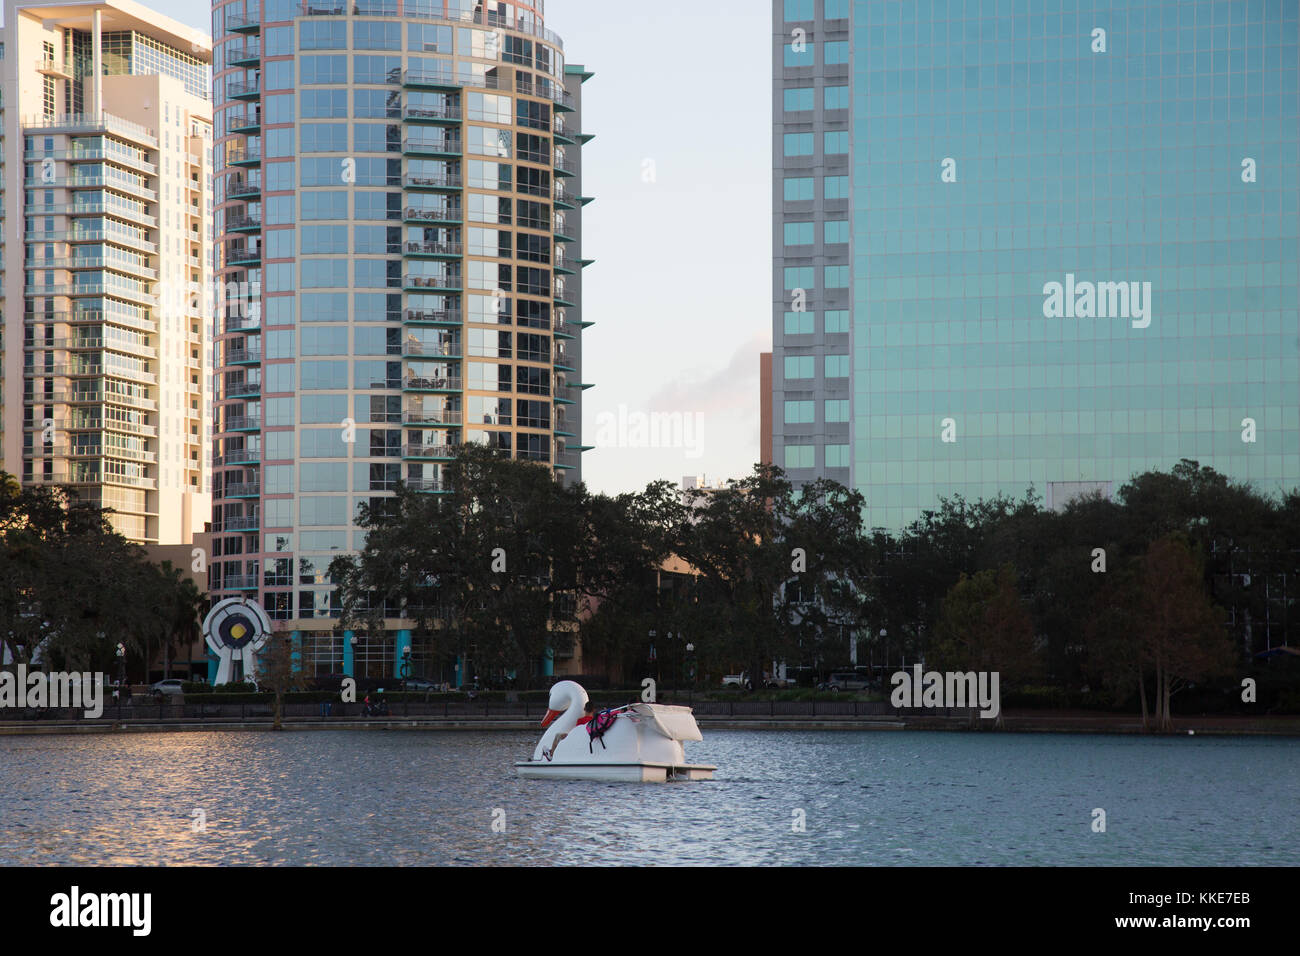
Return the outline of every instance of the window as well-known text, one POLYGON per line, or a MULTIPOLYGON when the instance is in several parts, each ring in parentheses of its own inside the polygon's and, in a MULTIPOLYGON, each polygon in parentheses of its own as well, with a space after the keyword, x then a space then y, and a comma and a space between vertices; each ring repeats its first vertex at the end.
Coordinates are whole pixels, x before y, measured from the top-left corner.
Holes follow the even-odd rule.
POLYGON ((845 64, 849 62, 849 45, 847 41, 831 41, 824 44, 825 53, 824 58, 824 63, 829 65, 838 64, 845 64))
POLYGON ((815 457, 814 458, 815 446, 809 445, 786 445, 785 450, 785 468, 789 469, 796 468, 809 468, 814 467, 815 457))
POLYGON ((815 401, 788 401, 784 402, 785 410, 784 422, 788 424, 798 424, 813 423, 815 419, 815 401))
POLYGON ((270 124, 291 123, 294 119, 294 97, 292 93, 265 96, 265 122, 270 124))
POLYGON ((302 293, 301 297, 304 315, 310 315, 313 322, 347 322, 349 318, 348 298, 345 293, 302 293))
POLYGON ((849 451, 849 446, 846 444, 829 444, 825 446, 825 466, 828 468, 846 468, 850 466, 849 451))
POLYGON ((849 242, 849 224, 847 220, 836 220, 824 222, 824 243, 828 244, 845 243, 849 242))
POLYGON ((340 390, 348 388, 348 361, 304 361, 300 363, 301 369, 301 388, 305 390, 340 390))
POLYGON ((788 335, 803 334, 811 334, 814 332, 815 312, 796 312, 786 311, 784 315, 784 333, 788 335))
MULTIPOLYGON (((321 429, 305 429, 300 432, 300 458, 349 458, 352 445, 343 441, 343 429, 336 427, 321 429)), ((277 526, 286 526, 287 522, 280 522, 277 526)), ((342 364, 346 370, 346 363, 334 363, 342 364)))
MULTIPOLYGON (((300 524, 305 526, 344 525, 348 523, 348 512, 349 498, 345 496, 332 496, 328 497, 306 496, 299 499, 300 509, 300 524)), ((345 469, 347 463, 340 463, 345 469)))
POLYGON ((305 90, 300 93, 302 118, 346 118, 347 114, 346 90, 305 90))
POLYGON ((786 222, 784 226, 784 245, 811 245, 814 241, 814 222, 786 222))
POLYGON ((353 38, 353 48, 359 50, 401 50, 400 22, 381 21, 358 21, 354 23, 353 38))
POLYGON ((829 310, 824 313, 824 331, 831 334, 838 333, 847 333, 850 331, 849 326, 849 310, 829 310))
POLYGON ((784 378, 789 379, 810 379, 815 377, 814 356, 786 356, 784 360, 784 378))
MULTIPOLYGON (((301 337, 301 355, 306 356, 340 356, 348 354, 348 326, 304 326, 300 329, 301 337)), ((347 416, 345 412, 339 415, 331 414, 324 419, 302 418, 303 422, 338 421, 347 416)), ((304 417, 309 403, 305 399, 303 403, 304 417)), ((346 403, 346 396, 337 396, 343 399, 346 403)), ((335 395, 327 397, 333 399, 335 395)))
POLYGON ((355 55, 353 59, 353 83, 373 83, 378 84, 397 81, 400 77, 401 69, 401 58, 396 56, 368 55, 355 55))
POLYGON ((328 226, 302 226, 302 254, 344 254, 348 253, 347 242, 347 227, 342 225, 332 225, 328 226))
POLYGON ((400 95, 397 91, 366 89, 353 90, 354 118, 396 118, 400 116, 400 95))
POLYGON ((400 211, 400 193, 388 193, 368 190, 356 191, 353 218, 357 220, 382 220, 398 218, 400 211))
POLYGON ((849 88, 845 86, 826 86, 824 90, 824 109, 828 110, 845 109, 849 108, 849 88))
POLYGON ((354 126, 354 148, 357 153, 366 152, 381 153, 390 151, 396 152, 399 145, 399 128, 395 125, 389 125, 370 123, 359 123, 354 126))
MULTIPOLYGON (((348 466, 346 462, 317 462, 303 465, 300 470, 300 491, 312 492, 348 491, 348 466)), ((319 500, 337 500, 335 499, 315 499, 319 500)))
POLYGON ((810 177, 800 177, 796 178, 785 178, 784 183, 784 200, 788 202, 795 201, 810 201, 814 199, 814 179, 810 177))
POLYGON ((265 63, 262 76, 264 88, 270 90, 280 90, 293 89, 295 85, 293 79, 293 60, 274 60, 265 63))
POLYGON ((305 220, 348 219, 348 192, 343 190, 314 190, 301 193, 301 218, 305 220))
POLYGON ((832 154, 843 154, 849 152, 849 135, 847 130, 839 131, 826 131, 824 134, 824 152, 829 155, 832 154))
POLYGON ((789 67, 803 67, 815 65, 815 42, 806 39, 793 41, 784 45, 784 66, 789 67))
POLYGON ((784 20, 788 22, 814 20, 813 0, 784 0, 784 20))
POLYGON ((789 112, 813 110, 815 89, 810 88, 786 89, 784 93, 784 111, 789 112))
POLYGON ((303 123, 301 129, 302 152, 343 152, 347 150, 347 125, 340 123, 303 123))
POLYGON ((824 420, 828 423, 849 422, 849 400, 845 399, 836 399, 834 400, 825 400, 824 405, 824 420))
POLYGON ((826 355, 824 365, 826 378, 845 378, 849 376, 849 356, 845 355, 826 355))
POLYGON ((301 264, 302 286, 306 288, 348 287, 348 258, 328 258, 326 259, 302 259, 301 264))
POLYGON ((331 21, 305 21, 300 24, 300 48, 304 50, 320 49, 339 50, 346 49, 346 20, 331 21))
POLYGON ((785 133, 784 138, 784 156, 813 156, 813 145, 814 141, 812 133, 785 133))
POLYGON ((447 53, 451 52, 451 42, 452 36, 451 27, 412 23, 408 25, 407 50, 414 52, 440 52, 447 53))
POLYGON ((846 265, 828 266, 824 267, 824 280, 825 288, 847 288, 850 283, 850 267, 846 265))
POLYGON ((304 85, 347 84, 347 57, 342 55, 301 56, 300 81, 304 85))
POLYGON ((813 287, 814 281, 814 269, 810 267, 786 267, 784 271, 785 289, 808 289, 813 287))
POLYGON ((824 19, 847 19, 849 15, 849 10, 850 0, 825 0, 824 7, 824 19))
POLYGON ((823 181, 823 199, 849 199, 849 176, 826 176, 823 181))

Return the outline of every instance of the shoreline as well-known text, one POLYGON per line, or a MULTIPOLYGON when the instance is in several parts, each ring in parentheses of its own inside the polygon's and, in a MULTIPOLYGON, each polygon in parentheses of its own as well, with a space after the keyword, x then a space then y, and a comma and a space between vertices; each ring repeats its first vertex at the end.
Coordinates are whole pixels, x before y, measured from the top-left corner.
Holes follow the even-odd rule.
MULTIPOLYGON (((913 731, 1017 734, 1030 733, 1100 734, 1160 737, 1187 736, 1259 736, 1300 737, 1300 716, 1252 717, 1187 717, 1175 720, 1172 732, 1143 731, 1139 715, 1039 714, 1021 712, 1006 715, 1003 728, 972 731, 967 718, 938 716, 876 717, 801 717, 741 716, 721 718, 697 715, 700 730, 807 731, 913 731)), ((188 718, 158 718, 0 721, 0 736, 29 736, 216 731, 271 731, 273 722, 267 717, 243 720, 188 718)), ((355 731, 400 730, 451 731, 537 731, 538 725, 535 719, 420 716, 414 717, 365 718, 345 717, 319 718, 285 717, 282 731, 350 730, 355 731)))

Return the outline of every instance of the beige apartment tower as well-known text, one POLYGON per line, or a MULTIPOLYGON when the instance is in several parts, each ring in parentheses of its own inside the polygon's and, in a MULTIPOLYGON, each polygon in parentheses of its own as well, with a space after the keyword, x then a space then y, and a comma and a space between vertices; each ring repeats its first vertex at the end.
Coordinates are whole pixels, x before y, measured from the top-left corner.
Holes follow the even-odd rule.
POLYGON ((0 45, 3 185, 0 201, 3 231, 0 342, 0 467, 27 483, 67 485, 80 499, 113 509, 113 523, 127 538, 141 543, 188 544, 210 519, 212 230, 212 125, 209 37, 128 0, 88 3, 8 3, 0 45))

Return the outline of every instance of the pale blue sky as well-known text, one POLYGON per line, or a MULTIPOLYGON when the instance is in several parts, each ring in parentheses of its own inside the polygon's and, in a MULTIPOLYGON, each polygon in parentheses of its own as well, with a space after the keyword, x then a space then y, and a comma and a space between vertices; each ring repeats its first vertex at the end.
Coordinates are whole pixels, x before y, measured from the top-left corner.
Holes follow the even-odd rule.
MULTIPOLYGON (((584 455, 584 478, 595 491, 637 490, 650 480, 705 473, 711 478, 743 477, 759 455, 758 354, 770 346, 770 8, 767 0, 657 0, 651 5, 605 0, 547 0, 547 24, 564 38, 567 62, 583 64, 596 75, 584 86, 583 129, 597 135, 584 149, 584 192, 597 198, 584 211, 584 256, 598 261, 585 272, 584 318, 598 323, 585 332, 583 378, 597 386, 585 392, 584 441, 612 440, 615 447, 598 447, 584 455), (700 425, 681 434, 689 448, 624 447, 637 441, 636 417, 678 411, 700 425), (619 436, 619 406, 628 427, 619 436)), ((210 29, 208 8, 191 0, 144 0, 147 4, 187 24, 210 29)))

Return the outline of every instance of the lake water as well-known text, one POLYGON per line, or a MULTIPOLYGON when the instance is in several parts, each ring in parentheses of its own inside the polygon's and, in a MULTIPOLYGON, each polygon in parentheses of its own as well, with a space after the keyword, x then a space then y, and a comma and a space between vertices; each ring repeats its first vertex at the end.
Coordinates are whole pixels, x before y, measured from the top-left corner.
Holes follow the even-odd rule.
POLYGON ((661 785, 519 780, 512 763, 529 755, 538 735, 531 733, 410 731, 229 732, 0 738, 0 864, 744 864, 995 865, 999 864, 1204 865, 1295 864, 1300 858, 1300 826, 1293 808, 1300 787, 1300 741, 1283 738, 1160 738, 984 733, 707 731, 703 743, 688 744, 688 759, 719 766, 715 781, 661 785), (1092 832, 1093 808, 1106 810, 1106 832, 1092 832), (192 829, 196 808, 205 812, 206 829, 192 829), (806 832, 794 832, 801 810, 806 832))

